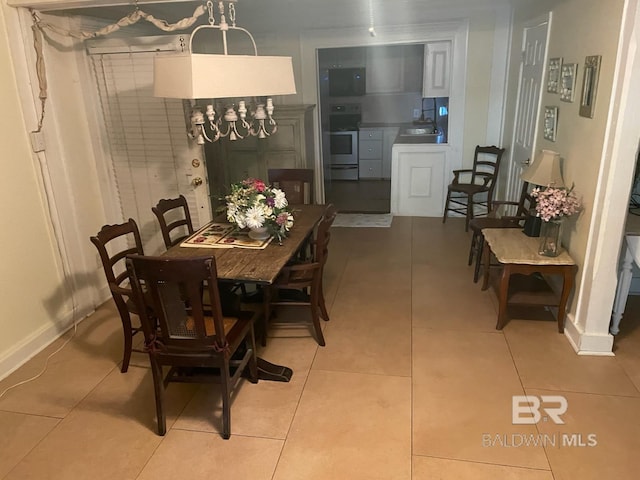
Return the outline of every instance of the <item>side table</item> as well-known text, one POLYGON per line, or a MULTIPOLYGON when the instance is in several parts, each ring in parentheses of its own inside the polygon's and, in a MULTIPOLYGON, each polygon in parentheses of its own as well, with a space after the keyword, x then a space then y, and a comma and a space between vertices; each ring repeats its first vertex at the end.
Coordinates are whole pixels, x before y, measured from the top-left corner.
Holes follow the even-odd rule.
POLYGON ((558 332, 563 333, 567 299, 572 289, 577 268, 575 262, 565 250, 556 257, 541 256, 538 252, 539 238, 526 236, 520 229, 489 229, 482 230, 487 247, 483 251, 484 273, 482 290, 487 290, 489 283, 491 253, 495 256, 502 267, 502 273, 496 286, 499 303, 499 311, 496 329, 501 330, 507 322, 507 305, 554 306, 558 307, 558 332), (563 287, 560 296, 549 286, 544 277, 546 275, 560 275, 563 279, 563 287))

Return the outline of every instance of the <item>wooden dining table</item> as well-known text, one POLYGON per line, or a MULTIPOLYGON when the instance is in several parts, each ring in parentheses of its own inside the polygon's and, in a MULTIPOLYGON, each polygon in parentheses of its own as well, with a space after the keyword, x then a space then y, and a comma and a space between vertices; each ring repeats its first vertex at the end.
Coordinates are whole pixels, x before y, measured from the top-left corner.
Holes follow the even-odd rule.
POLYGON ((294 217, 294 224, 287 236, 280 244, 275 238, 265 249, 231 248, 203 248, 183 247, 179 244, 171 248, 162 255, 176 258, 193 257, 213 255, 216 260, 218 279, 222 281, 251 283, 265 285, 273 283, 287 262, 298 252, 321 219, 325 209, 325 205, 292 205, 291 209, 294 217))
MULTIPOLYGON (((315 227, 320 221, 326 207, 325 205, 292 205, 291 209, 294 217, 294 224, 287 236, 280 242, 274 239, 263 249, 252 249, 236 247, 230 248, 198 248, 175 245, 165 252, 163 256, 175 258, 182 258, 206 256, 215 256, 218 280, 223 282, 244 283, 250 283, 258 285, 268 285, 273 283, 289 260, 301 249, 305 242, 312 234, 315 227)), ((292 370, 285 366, 273 364, 258 356, 258 375, 261 380, 266 380, 288 382, 293 374, 292 370)), ((266 336, 266 331, 261 333, 266 336)))

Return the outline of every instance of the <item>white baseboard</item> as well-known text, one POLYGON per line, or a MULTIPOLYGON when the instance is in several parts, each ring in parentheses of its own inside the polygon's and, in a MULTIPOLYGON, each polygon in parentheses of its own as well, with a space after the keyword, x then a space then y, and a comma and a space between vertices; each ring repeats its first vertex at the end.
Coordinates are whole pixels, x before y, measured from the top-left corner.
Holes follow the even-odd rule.
POLYGON ((565 323, 564 333, 572 346, 578 355, 593 356, 615 356, 612 351, 614 336, 608 333, 602 334, 586 334, 581 328, 576 325, 574 316, 568 313, 565 323))
MULTIPOLYGON (((5 378, 69 330, 74 326, 73 318, 73 313, 69 312, 64 318, 56 323, 52 323, 43 326, 28 336, 16 345, 0 355, 0 380, 5 378)), ((87 308, 87 312, 78 313, 79 319, 78 324, 94 311, 87 308)))

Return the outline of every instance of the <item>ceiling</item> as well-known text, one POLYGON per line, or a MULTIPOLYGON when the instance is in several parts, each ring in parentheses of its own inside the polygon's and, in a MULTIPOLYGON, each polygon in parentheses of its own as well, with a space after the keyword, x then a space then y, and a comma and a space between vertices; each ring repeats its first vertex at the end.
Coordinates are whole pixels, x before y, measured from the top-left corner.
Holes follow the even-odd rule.
MULTIPOLYGON (((346 28, 351 27, 368 27, 370 22, 369 0, 238 0, 236 4, 237 24, 249 29, 255 33, 299 32, 310 29, 346 28)), ((503 8, 516 1, 527 0, 372 0, 374 26, 419 24, 469 16, 473 12, 503 8)), ((73 7, 55 11, 48 9, 50 13, 69 15, 83 15, 113 21, 120 19, 134 10, 133 2, 123 2, 112 0, 110 5, 88 7, 87 4, 105 3, 96 1, 70 0, 63 4, 73 7)), ((144 11, 172 23, 182 18, 191 16, 195 9, 203 3, 199 1, 170 1, 152 2, 138 1, 139 7, 144 11)), ((205 14, 201 23, 205 23, 207 18, 205 14)), ((41 6, 37 8, 43 11, 48 10, 41 6)))

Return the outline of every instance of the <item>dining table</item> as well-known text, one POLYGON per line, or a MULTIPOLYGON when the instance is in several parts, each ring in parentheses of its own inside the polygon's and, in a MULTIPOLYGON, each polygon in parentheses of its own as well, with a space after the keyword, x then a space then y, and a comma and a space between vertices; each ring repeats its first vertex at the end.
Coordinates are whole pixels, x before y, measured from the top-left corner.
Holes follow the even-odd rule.
MULTIPOLYGON (((291 209, 295 222, 286 237, 279 242, 275 238, 264 248, 259 249, 235 247, 227 248, 204 247, 195 249, 192 244, 188 247, 178 244, 167 250, 163 255, 172 258, 183 258, 207 256, 215 257, 218 281, 223 282, 262 285, 268 285, 273 283, 287 263, 301 250, 313 233, 315 227, 321 221, 326 205, 308 204, 310 205, 291 205, 291 209)), ((288 382, 293 374, 292 370, 288 367, 271 363, 258 356, 258 373, 260 379, 267 380, 288 382)), ((266 331, 261 333, 266 336, 266 331)), ((261 315, 265 313, 260 310, 261 315)))

